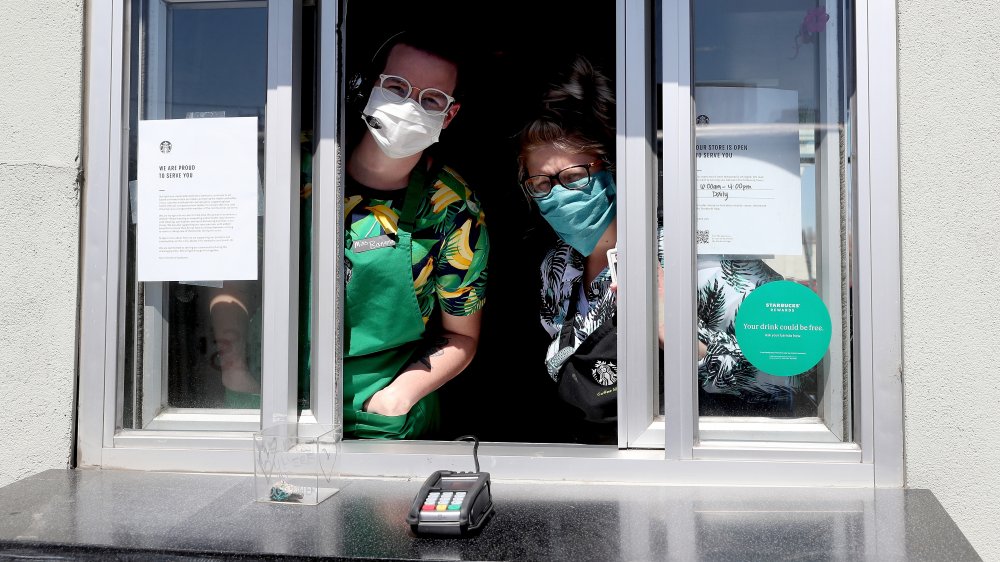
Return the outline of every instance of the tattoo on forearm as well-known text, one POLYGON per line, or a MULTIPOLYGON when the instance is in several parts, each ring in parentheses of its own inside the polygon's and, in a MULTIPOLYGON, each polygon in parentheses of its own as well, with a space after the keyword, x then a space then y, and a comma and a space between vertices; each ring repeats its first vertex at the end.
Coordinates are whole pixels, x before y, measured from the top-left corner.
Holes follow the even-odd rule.
POLYGON ((431 368, 430 357, 435 357, 442 356, 444 347, 450 343, 449 338, 443 337, 438 337, 432 342, 428 342, 428 344, 424 351, 423 356, 419 358, 420 363, 429 369, 431 368))

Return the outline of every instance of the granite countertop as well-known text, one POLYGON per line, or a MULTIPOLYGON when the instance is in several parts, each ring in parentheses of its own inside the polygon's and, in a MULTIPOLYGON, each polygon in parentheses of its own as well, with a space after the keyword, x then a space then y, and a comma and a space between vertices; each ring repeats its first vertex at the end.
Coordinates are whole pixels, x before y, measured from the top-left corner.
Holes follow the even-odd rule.
POLYGON ((0 559, 139 560, 293 560, 322 558, 336 560, 654 560, 981 560, 930 490, 911 489, 745 488, 557 483, 494 482, 492 488, 496 514, 477 535, 465 538, 422 538, 412 534, 404 519, 423 480, 387 479, 352 479, 343 481, 341 491, 316 506, 254 502, 251 476, 69 469, 46 471, 0 488, 0 559))

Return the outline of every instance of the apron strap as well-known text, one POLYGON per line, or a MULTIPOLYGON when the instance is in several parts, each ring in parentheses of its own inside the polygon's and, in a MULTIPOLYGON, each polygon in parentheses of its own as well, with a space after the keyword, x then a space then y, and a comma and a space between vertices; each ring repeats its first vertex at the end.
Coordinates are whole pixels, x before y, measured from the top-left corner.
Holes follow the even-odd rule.
POLYGON ((570 294, 571 294, 570 300, 562 329, 560 333, 560 349, 562 349, 573 346, 574 335, 573 330, 575 330, 575 319, 577 307, 577 299, 580 297, 579 292, 580 287, 575 284, 570 294))
POLYGON ((411 172, 408 187, 405 196, 402 212, 398 223, 401 230, 412 233, 415 222, 416 215, 425 189, 433 182, 437 175, 438 168, 436 166, 425 172, 426 166, 425 161, 421 159, 411 172))

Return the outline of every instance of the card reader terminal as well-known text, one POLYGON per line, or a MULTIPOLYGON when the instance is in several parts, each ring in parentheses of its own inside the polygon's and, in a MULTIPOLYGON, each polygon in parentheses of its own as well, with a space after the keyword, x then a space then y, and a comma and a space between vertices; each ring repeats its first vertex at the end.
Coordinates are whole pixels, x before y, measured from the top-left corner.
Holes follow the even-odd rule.
POLYGON ((432 474, 425 482, 415 498, 407 521, 415 534, 427 534, 462 535, 477 531, 492 513, 493 509, 490 491, 490 480, 489 473, 479 472, 456 472, 440 470, 432 474))
POLYGON ((415 534, 454 535, 461 536, 477 532, 493 513, 494 509, 490 489, 490 473, 480 472, 477 452, 479 440, 472 436, 459 437, 459 440, 470 438, 475 440, 474 453, 476 472, 458 472, 446 470, 438 470, 429 476, 414 499, 406 520, 415 534))

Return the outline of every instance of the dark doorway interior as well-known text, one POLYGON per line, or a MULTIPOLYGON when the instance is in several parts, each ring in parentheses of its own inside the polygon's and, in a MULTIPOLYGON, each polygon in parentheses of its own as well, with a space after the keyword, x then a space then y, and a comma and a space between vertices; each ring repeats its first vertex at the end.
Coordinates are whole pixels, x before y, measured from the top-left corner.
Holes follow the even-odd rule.
MULTIPOLYGON (((553 234, 528 205, 516 181, 516 135, 531 112, 554 70, 577 52, 584 53, 610 76, 615 76, 615 1, 540 1, 517 0, 487 3, 449 0, 431 4, 393 1, 374 2, 349 0, 344 13, 345 53, 348 74, 368 62, 387 39, 400 30, 442 29, 467 46, 472 63, 466 70, 466 94, 459 114, 435 148, 441 157, 464 177, 483 203, 491 242, 488 295, 479 350, 470 368, 441 389, 443 420, 442 440, 473 432, 482 440, 538 443, 571 441, 563 422, 573 415, 557 399, 554 385, 542 365, 548 339, 538 320, 539 262, 553 234)), ((361 109, 348 107, 347 125, 355 118, 350 113, 361 109)))

